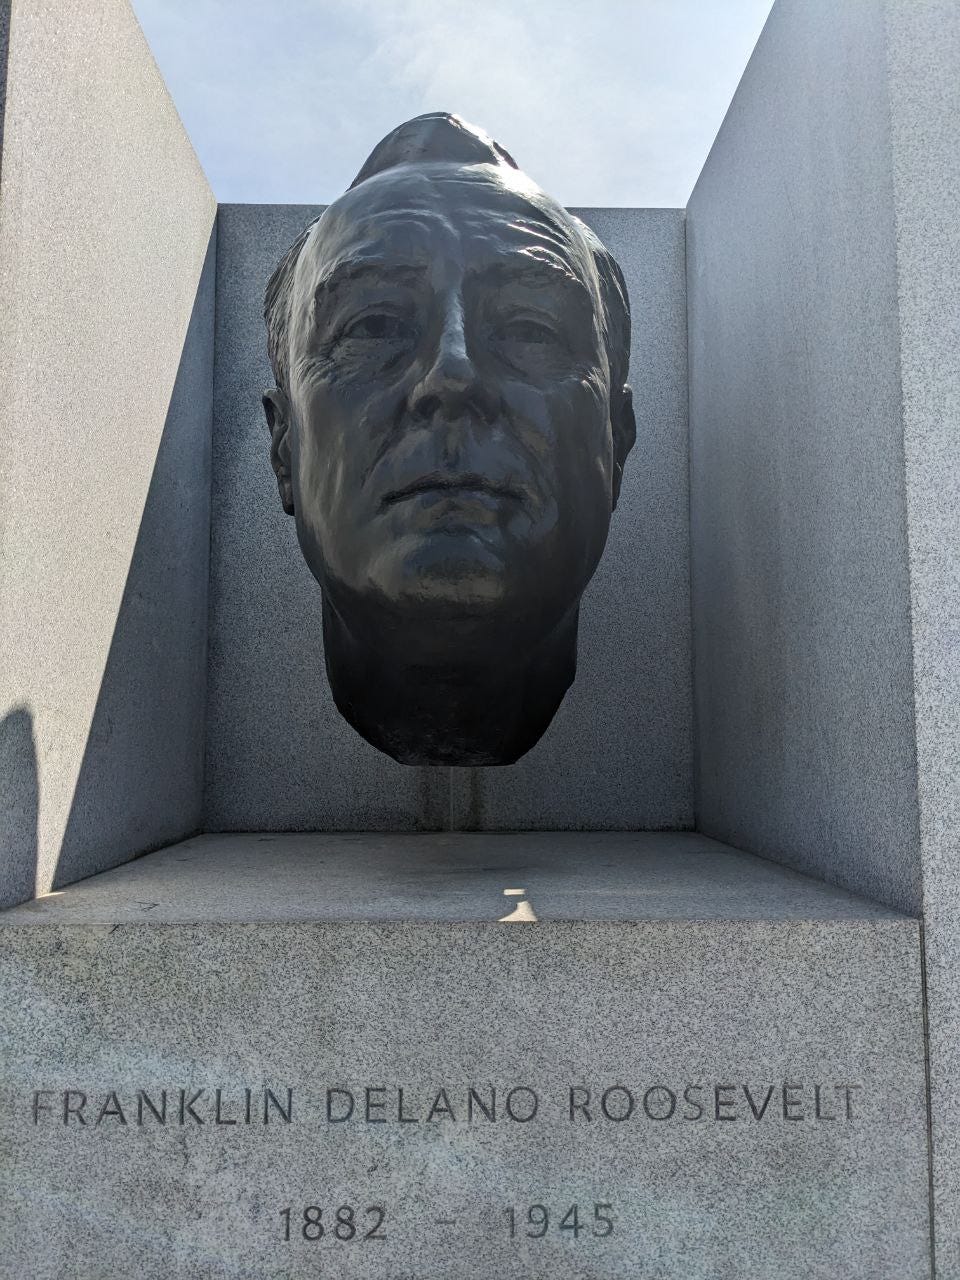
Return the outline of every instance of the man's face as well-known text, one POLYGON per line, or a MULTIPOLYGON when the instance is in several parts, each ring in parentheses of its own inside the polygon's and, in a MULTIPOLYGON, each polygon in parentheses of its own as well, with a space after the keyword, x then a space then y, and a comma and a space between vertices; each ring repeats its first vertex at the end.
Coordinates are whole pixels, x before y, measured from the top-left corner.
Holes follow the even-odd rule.
POLYGON ((520 175, 486 166, 434 165, 390 170, 344 196, 326 214, 300 255, 292 290, 289 362, 292 480, 298 535, 306 560, 339 614, 381 625, 384 615, 482 623, 494 614, 512 628, 548 631, 570 609, 591 577, 605 542, 613 502, 609 375, 602 344, 597 281, 589 250, 558 207, 520 175))

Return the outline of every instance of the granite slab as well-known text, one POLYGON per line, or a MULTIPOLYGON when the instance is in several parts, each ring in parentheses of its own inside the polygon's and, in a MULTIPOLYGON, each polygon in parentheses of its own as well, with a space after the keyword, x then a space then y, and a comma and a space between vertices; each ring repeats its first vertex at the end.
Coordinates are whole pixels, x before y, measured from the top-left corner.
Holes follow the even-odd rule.
POLYGON ((704 919, 902 919, 895 912, 836 887, 691 832, 649 833, 541 832, 508 834, 468 833, 236 833, 199 835, 1 914, 0 923, 11 926, 35 923, 101 925, 144 923, 340 921, 496 922, 515 898, 523 896, 538 921, 704 919))
POLYGON ((202 797, 214 344, 216 202, 128 0, 32 0, 11 4, 0 4, 2 183, 0 187, 0 521, 0 906, 9 906, 199 829, 202 797))
POLYGON ((929 1276, 926 1125, 918 921, 695 835, 542 834, 535 836, 208 836, 185 842, 0 915, 0 1278, 255 1280, 326 1276, 360 1280, 464 1280, 539 1276, 663 1280, 911 1279, 929 1276))

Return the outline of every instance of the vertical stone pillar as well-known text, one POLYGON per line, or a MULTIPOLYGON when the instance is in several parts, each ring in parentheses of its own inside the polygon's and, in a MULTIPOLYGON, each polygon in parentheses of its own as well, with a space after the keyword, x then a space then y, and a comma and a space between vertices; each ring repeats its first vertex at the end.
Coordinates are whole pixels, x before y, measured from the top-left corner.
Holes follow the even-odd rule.
POLYGON ((109 866, 198 828, 201 803, 213 325, 212 249, 216 204, 127 0, 13 0, 0 18, 0 35, 9 36, 0 174, 0 292, 4 306, 0 369, 0 906, 109 866))
POLYGON ((960 367, 960 148, 960 11, 951 0, 870 0, 843 6, 823 0, 777 0, 690 202, 687 226, 690 377, 692 544, 699 827, 706 832, 924 916, 931 1097, 931 1166, 937 1275, 960 1277, 960 1112, 953 1087, 960 1041, 960 367))
POLYGON ((920 845, 922 871, 931 1104, 931 1161, 936 1275, 941 1280, 960 1278, 960 1105, 955 1084, 960 1068, 960 197, 960 8, 951 0, 888 0, 886 10, 892 167, 895 199, 899 327, 920 845))

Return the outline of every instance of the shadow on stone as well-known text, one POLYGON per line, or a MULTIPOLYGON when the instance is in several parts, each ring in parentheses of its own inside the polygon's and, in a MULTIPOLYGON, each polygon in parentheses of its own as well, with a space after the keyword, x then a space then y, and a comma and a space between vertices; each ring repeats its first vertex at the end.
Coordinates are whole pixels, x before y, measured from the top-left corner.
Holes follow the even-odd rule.
POLYGON ((2 164, 3 128, 5 109, 7 68, 8 61, 11 8, 11 0, 0 0, 0 164, 2 164))
POLYGON ((39 788, 36 749, 32 713, 23 705, 14 708, 0 720, 0 908, 12 906, 34 897, 38 848, 37 841, 39 788))
POLYGON ((215 246, 214 227, 202 271, 85 750, 51 887, 55 888, 113 866, 192 833, 200 827, 207 618, 215 246))

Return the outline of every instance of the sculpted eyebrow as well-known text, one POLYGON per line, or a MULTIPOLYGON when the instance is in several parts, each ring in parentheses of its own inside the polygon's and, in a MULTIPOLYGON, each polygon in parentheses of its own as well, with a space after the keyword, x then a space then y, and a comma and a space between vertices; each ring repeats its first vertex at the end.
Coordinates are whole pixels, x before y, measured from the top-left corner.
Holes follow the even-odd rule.
POLYGON ((364 260, 339 264, 320 280, 315 291, 315 299, 318 304, 322 298, 331 298, 343 287, 369 278, 374 281, 381 281, 393 284, 404 284, 415 283, 422 279, 426 271, 426 266, 383 261, 364 260))
POLYGON ((565 263, 553 258, 531 258, 519 252, 515 259, 494 262, 476 269, 472 274, 485 280, 490 280, 501 285, 514 284, 527 285, 534 288, 561 285, 589 298, 589 288, 565 263))

